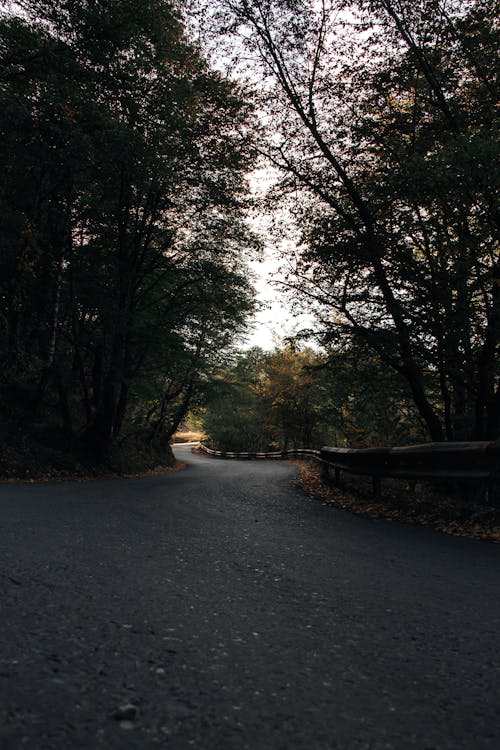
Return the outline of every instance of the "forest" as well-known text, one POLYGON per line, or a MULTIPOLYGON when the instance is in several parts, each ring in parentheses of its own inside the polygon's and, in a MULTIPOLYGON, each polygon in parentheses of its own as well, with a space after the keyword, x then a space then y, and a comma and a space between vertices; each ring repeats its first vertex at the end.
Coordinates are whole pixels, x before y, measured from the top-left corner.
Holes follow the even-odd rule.
POLYGON ((219 369, 205 385, 205 392, 187 420, 207 437, 212 447, 222 450, 245 452, 316 448, 326 445, 342 447, 374 447, 378 445, 401 445, 426 441, 426 431, 409 394, 395 376, 387 372, 369 351, 360 349, 345 353, 327 355, 311 348, 298 348, 289 344, 266 352, 257 347, 236 352, 232 360, 219 369))
POLYGON ((497 440, 500 434, 500 268, 498 234, 498 0, 320 0, 200 0, 190 3, 155 0, 25 0, 0 7, 0 216, 0 474, 6 476, 88 472, 104 466, 125 473, 172 463, 169 440, 190 414, 217 446, 235 450, 291 447, 400 445, 426 441, 497 440), (282 256, 283 272, 277 281, 294 311, 309 314, 310 325, 271 351, 241 348, 257 302, 248 263, 267 242, 282 256), (248 178, 256 169, 273 175, 267 196, 255 199, 248 178), (267 217, 265 237, 254 218, 259 212, 267 217))

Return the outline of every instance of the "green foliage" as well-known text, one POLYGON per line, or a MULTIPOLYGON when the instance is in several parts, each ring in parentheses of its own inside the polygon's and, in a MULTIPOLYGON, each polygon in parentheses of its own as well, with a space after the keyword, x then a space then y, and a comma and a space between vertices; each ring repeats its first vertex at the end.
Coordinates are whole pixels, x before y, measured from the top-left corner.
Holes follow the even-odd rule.
POLYGON ((425 426, 412 400, 412 395, 405 383, 393 372, 366 346, 355 343, 341 350, 337 347, 332 348, 325 360, 327 372, 324 376, 328 383, 330 398, 335 407, 334 418, 339 445, 346 447, 363 447, 394 446, 420 443, 426 441, 426 431, 425 426))
POLYGON ((238 354, 234 362, 228 366, 223 367, 217 375, 205 384, 203 406, 201 413, 202 428, 212 444, 221 450, 248 451, 262 451, 271 450, 274 446, 274 435, 268 423, 265 404, 259 391, 259 382, 262 378, 264 361, 266 356, 262 350, 255 348, 247 352, 238 354))
POLYGON ((498 81, 495 75, 498 57, 498 0, 430 0, 426 2, 371 0, 308 2, 232 0, 222 3, 227 30, 246 29, 233 47, 246 46, 239 64, 252 66, 253 77, 260 71, 264 85, 261 106, 270 125, 266 154, 283 177, 276 190, 295 222, 300 239, 297 254, 289 262, 288 288, 299 310, 309 309, 316 317, 315 337, 324 346, 341 352, 353 345, 366 348, 395 375, 409 392, 432 440, 495 439, 500 433, 500 270, 498 256, 498 81))
POLYGON ((261 451, 298 448, 319 448, 326 444, 347 447, 419 443, 424 439, 425 429, 412 402, 411 395, 394 374, 388 372, 382 363, 365 348, 354 347, 341 352, 336 349, 328 353, 319 353, 309 349, 299 349, 289 346, 268 352, 257 349, 239 353, 234 362, 220 371, 217 376, 205 385, 204 406, 201 410, 202 428, 215 448, 232 451, 261 451))
POLYGON ((0 353, 4 383, 23 382, 33 390, 22 419, 27 427, 42 411, 70 435, 91 444, 102 458, 123 435, 138 429, 153 442, 172 433, 195 395, 200 375, 219 361, 223 350, 241 330, 253 306, 253 293, 242 258, 255 244, 245 225, 245 174, 252 162, 251 109, 241 89, 210 69, 196 48, 188 41, 176 12, 165 0, 148 0, 140 6, 133 0, 116 3, 64 0, 25 0, 20 14, 3 12, 0 18, 0 153, 4 164, 0 192, 0 353))

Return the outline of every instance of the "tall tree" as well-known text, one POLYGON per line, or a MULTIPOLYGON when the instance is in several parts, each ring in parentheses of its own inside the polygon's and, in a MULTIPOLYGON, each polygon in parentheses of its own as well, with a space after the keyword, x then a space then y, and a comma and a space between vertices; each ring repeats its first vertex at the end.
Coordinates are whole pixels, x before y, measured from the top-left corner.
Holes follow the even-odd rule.
POLYGON ((498 154, 495 65, 498 43, 495 22, 496 0, 409 2, 339 2, 328 0, 318 3, 283 0, 225 0, 220 5, 226 31, 237 36, 236 55, 243 48, 262 74, 262 108, 270 125, 265 157, 282 173, 281 190, 286 199, 296 198, 292 207, 302 240, 288 284, 295 298, 315 310, 319 323, 317 334, 325 344, 353 336, 369 346, 382 361, 406 381, 432 440, 497 438, 500 429, 498 357, 500 318, 497 185, 493 165, 498 154))
POLYGON ((252 162, 251 110, 241 89, 211 69, 187 38, 177 14, 165 0, 98 2, 87 0, 23 0, 20 13, 3 13, 0 19, 0 121, 4 175, 0 197, 2 221, 1 356, 10 369, 4 376, 37 387, 31 401, 31 416, 57 391, 60 414, 67 433, 82 436, 104 458, 123 432, 126 420, 150 418, 150 438, 165 440, 183 414, 199 373, 241 328, 252 306, 252 293, 241 256, 253 243, 245 224, 245 174, 252 162), (173 407, 168 412, 154 401, 173 407))

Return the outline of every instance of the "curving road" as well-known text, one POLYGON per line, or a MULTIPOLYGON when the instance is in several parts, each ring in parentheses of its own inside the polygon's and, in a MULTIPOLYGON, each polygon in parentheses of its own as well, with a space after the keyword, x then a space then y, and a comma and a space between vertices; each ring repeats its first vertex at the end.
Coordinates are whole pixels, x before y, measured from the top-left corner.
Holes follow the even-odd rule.
POLYGON ((0 748, 44 750, 150 748, 217 750, 248 748, 259 750, 351 750, 500 748, 500 545, 444 536, 431 530, 356 517, 310 499, 293 485, 294 467, 285 463, 221 461, 191 454, 186 446, 175 450, 189 468, 172 474, 136 479, 82 483, 0 486, 0 748), (124 704, 134 704, 139 711, 132 721, 132 710, 115 713, 124 704))

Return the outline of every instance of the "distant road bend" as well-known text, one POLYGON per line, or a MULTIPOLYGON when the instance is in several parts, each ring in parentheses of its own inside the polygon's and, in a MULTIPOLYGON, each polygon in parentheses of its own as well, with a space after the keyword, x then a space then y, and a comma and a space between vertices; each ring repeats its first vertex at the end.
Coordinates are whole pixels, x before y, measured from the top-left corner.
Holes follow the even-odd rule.
POLYGON ((189 465, 185 471, 139 479, 35 485, 0 484, 0 610, 2 633, 0 652, 0 748, 44 750, 150 748, 217 750, 248 748, 252 750, 426 750, 500 748, 500 545, 445 536, 428 529, 360 518, 314 501, 293 485, 294 466, 284 462, 224 461, 191 454, 189 447, 177 447, 176 454, 189 465))

